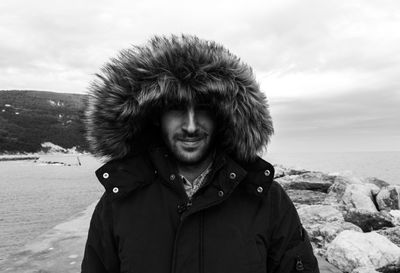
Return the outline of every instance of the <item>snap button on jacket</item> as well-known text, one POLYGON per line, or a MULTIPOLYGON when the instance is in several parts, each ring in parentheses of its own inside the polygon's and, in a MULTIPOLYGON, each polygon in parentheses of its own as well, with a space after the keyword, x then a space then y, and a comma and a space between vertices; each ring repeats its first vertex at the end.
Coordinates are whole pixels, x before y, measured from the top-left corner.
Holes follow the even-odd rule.
POLYGON ((106 273, 124 272, 129 273, 270 273, 300 272, 320 272, 307 235, 302 227, 294 206, 280 185, 273 181, 273 166, 259 158, 249 163, 238 163, 225 154, 218 156, 204 186, 189 200, 179 180, 170 181, 170 174, 176 172, 161 151, 153 151, 148 157, 143 155, 130 157, 109 162, 95 172, 106 191, 96 206, 91 222, 81 272, 106 273), (106 179, 103 175, 105 172, 110 175, 106 179), (117 194, 113 193, 115 188, 119 189, 117 194), (264 175, 267 169, 271 175, 264 175), (231 173, 235 173, 235 179, 232 179, 231 173))

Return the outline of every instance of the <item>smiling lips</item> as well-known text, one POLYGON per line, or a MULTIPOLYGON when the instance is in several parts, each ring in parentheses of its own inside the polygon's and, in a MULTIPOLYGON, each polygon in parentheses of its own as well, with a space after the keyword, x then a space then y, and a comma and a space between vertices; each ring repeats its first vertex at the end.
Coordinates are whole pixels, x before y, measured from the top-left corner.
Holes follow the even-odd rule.
POLYGON ((199 137, 194 137, 180 138, 176 139, 180 142, 185 146, 192 147, 194 147, 200 144, 200 142, 206 137, 204 136, 197 136, 199 137))

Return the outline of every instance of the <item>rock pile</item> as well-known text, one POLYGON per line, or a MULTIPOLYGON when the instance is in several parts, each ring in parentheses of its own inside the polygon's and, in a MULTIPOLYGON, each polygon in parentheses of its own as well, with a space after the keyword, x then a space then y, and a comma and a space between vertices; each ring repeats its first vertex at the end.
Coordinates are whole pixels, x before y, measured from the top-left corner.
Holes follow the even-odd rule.
POLYGON ((342 271, 351 273, 390 272, 400 272, 400 186, 388 184, 384 181, 374 178, 362 178, 302 170, 289 169, 278 165, 276 169, 275 181, 282 185, 296 206, 303 225, 309 234, 316 253, 324 257, 329 262, 337 267, 342 271))

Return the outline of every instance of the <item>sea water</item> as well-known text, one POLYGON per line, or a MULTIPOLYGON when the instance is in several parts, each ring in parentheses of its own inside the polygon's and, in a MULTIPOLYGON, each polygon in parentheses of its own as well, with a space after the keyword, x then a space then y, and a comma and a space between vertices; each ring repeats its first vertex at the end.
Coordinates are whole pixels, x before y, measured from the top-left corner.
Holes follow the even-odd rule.
POLYGON ((90 156, 64 155, 40 156, 38 161, 29 160, 17 161, 0 161, 0 262, 33 239, 59 223, 63 222, 75 214, 79 213, 92 203, 99 199, 103 190, 93 172, 102 164, 90 156))
POLYGON ((263 158, 270 162, 272 164, 280 164, 289 167, 311 170, 352 175, 363 177, 375 177, 385 181, 391 184, 396 184, 400 185, 400 151, 384 151, 380 152, 316 152, 270 153, 266 153, 263 158))

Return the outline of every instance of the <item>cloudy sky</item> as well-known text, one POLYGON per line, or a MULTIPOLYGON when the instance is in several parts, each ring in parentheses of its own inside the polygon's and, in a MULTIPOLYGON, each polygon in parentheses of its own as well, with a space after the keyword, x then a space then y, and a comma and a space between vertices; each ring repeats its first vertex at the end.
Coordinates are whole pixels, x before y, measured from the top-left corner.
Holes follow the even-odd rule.
POLYGON ((400 0, 387 1, 352 0, 340 1, 300 0, 192 1, 116 0, 112 1, 96 0, 35 0, 0 0, 0 90, 19 89, 42 90, 75 93, 84 93, 93 76, 103 64, 119 50, 134 44, 142 44, 154 34, 187 33, 216 41, 224 45, 253 67, 262 88, 269 100, 276 131, 270 146, 271 152, 300 151, 341 151, 400 150, 400 0))

